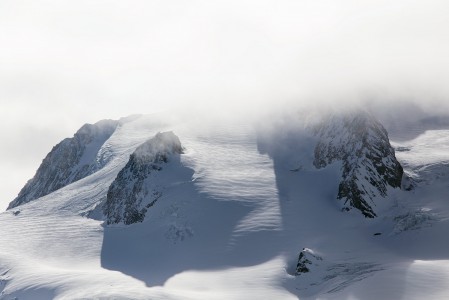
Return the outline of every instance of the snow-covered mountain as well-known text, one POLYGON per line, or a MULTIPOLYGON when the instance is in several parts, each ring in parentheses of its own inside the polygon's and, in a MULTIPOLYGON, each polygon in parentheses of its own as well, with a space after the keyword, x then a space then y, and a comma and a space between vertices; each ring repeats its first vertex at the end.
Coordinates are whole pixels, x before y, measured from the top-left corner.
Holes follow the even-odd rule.
POLYGON ((354 115, 330 116, 315 129, 320 140, 315 149, 315 156, 314 165, 318 168, 323 168, 337 161, 341 161, 343 171, 338 193, 338 199, 342 200, 342 210, 358 209, 367 217, 373 217, 377 215, 375 211, 376 200, 387 197, 387 187, 400 188, 402 180, 403 170, 400 164, 396 159, 394 150, 390 144, 386 130, 375 118, 366 113, 358 113, 354 115))
POLYGON ((134 151, 125 167, 120 171, 108 190, 106 203, 104 204, 103 209, 107 224, 122 222, 127 225, 143 221, 147 210, 151 208, 162 195, 162 186, 158 186, 155 182, 158 177, 157 173, 163 171, 164 165, 170 161, 175 160, 179 161, 179 155, 182 154, 182 147, 178 137, 171 132, 159 133, 154 137, 145 142, 134 151))
POLYGON ((449 130, 429 131, 413 140, 390 141, 384 127, 367 112, 335 113, 316 118, 303 114, 289 114, 270 122, 254 123, 240 119, 227 120, 218 118, 204 126, 194 118, 171 117, 166 114, 140 116, 82 126, 75 136, 56 145, 5 213, 0 214, 0 299, 303 299, 443 299, 448 296, 446 279, 449 272, 449 242, 444 242, 449 226, 449 210, 446 203, 449 154, 439 149, 449 146, 449 130))
POLYGON ((105 163, 104 158, 99 151, 104 143, 112 135, 118 124, 118 121, 104 120, 94 124, 87 124, 81 127, 75 134, 73 138, 68 138, 57 144, 45 158, 32 179, 28 181, 19 194, 10 204, 7 208, 10 209, 49 194, 54 191, 91 174, 102 168, 105 163))

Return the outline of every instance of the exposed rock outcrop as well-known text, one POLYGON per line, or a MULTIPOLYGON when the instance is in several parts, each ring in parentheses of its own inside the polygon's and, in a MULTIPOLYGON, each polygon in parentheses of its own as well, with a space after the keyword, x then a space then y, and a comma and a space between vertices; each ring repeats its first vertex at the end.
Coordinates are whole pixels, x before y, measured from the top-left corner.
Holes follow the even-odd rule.
POLYGON ((160 187, 152 185, 152 176, 156 176, 173 157, 177 155, 179 156, 183 151, 179 138, 171 132, 158 133, 158 134, 141 145, 131 154, 128 162, 124 168, 119 172, 116 178, 109 188, 106 201, 103 206, 103 212, 106 217, 106 224, 123 223, 127 225, 143 221, 148 209, 155 204, 162 195, 160 187))
POLYGON ((103 167, 103 163, 97 159, 98 152, 103 144, 112 135, 120 121, 104 120, 93 124, 86 124, 79 129, 72 138, 65 139, 55 146, 45 158, 32 179, 30 179, 22 189, 17 197, 9 204, 8 209, 10 209, 44 196, 69 184, 79 180, 97 171, 103 167))
POLYGON ((312 267, 315 266, 315 267, 320 265, 320 262, 324 259, 318 255, 314 253, 314 251, 308 248, 303 248, 299 255, 295 274, 296 276, 301 275, 301 274, 310 272, 312 267))
POLYGON ((386 197, 388 187, 401 188, 403 169, 395 156, 394 149, 390 144, 387 132, 381 124, 368 113, 359 112, 342 115, 334 115, 326 119, 320 125, 315 127, 314 131, 319 140, 315 150, 314 166, 318 168, 322 168, 339 160, 342 164, 342 177, 339 187, 337 198, 342 201, 342 210, 348 211, 354 208, 360 210, 365 217, 373 218, 377 216, 375 208, 377 197, 386 197))

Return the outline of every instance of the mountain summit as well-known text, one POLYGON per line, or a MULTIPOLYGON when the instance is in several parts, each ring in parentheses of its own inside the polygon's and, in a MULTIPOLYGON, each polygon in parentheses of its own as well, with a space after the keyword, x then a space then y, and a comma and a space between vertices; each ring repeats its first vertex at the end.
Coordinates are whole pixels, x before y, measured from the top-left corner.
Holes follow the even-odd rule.
POLYGON ((8 209, 13 208, 41 197, 49 194, 69 184, 79 180, 97 171, 103 167, 104 163, 98 155, 99 150, 106 140, 112 135, 119 123, 118 121, 108 120, 104 120, 93 124, 86 124, 79 129, 72 138, 65 139, 55 146, 45 158, 32 179, 31 178, 22 189, 17 197, 9 204, 8 209))
POLYGON ((335 162, 342 162, 342 176, 338 191, 337 199, 342 200, 342 209, 348 211, 354 208, 360 210, 365 217, 371 218, 376 217, 376 199, 387 197, 388 187, 401 188, 403 169, 395 156, 395 152, 389 141, 387 132, 382 125, 370 114, 362 112, 354 113, 328 117, 319 125, 314 128, 315 133, 319 140, 315 148, 314 167, 323 168, 335 162))
POLYGON ((118 223, 122 222, 127 225, 138 222, 142 222, 148 209, 155 204, 157 200, 161 197, 162 193, 152 181, 153 174, 163 171, 165 164, 169 163, 175 155, 179 156, 182 152, 182 147, 179 138, 172 132, 165 132, 163 133, 158 133, 152 138, 148 140, 137 148, 130 156, 129 160, 125 167, 120 171, 108 190, 106 202, 103 207, 103 211, 106 216, 106 220, 107 224, 118 223))

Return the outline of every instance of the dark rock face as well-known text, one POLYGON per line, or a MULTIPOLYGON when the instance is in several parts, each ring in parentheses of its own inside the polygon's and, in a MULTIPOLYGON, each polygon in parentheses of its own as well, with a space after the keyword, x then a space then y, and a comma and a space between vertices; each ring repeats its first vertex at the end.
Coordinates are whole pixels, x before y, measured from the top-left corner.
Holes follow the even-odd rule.
POLYGON ((337 199, 343 201, 343 210, 349 211, 354 208, 360 210, 365 217, 371 218, 376 217, 375 208, 375 197, 387 197, 387 187, 400 188, 403 174, 403 169, 396 159, 394 150, 389 141, 387 132, 380 123, 367 113, 357 113, 331 117, 315 128, 315 132, 319 139, 315 152, 314 166, 318 168, 323 168, 336 161, 342 161, 342 179, 340 183, 337 199))
POLYGON ((311 271, 311 267, 315 265, 316 266, 318 266, 323 259, 319 256, 315 254, 312 250, 307 248, 303 248, 299 255, 295 274, 297 276, 305 273, 309 273, 311 271))
POLYGON ((75 134, 73 138, 68 138, 57 144, 45 158, 32 179, 30 179, 22 189, 17 197, 9 204, 8 209, 13 208, 48 194, 65 186, 81 179, 97 171, 103 167, 102 162, 97 160, 97 155, 99 150, 104 143, 113 133, 118 125, 118 121, 108 120, 104 120, 94 124, 87 124, 81 127, 75 134))
POLYGON ((130 157, 128 162, 124 168, 119 172, 116 178, 109 188, 106 201, 103 206, 103 212, 106 217, 106 224, 122 223, 127 225, 143 221, 148 208, 154 205, 162 195, 162 191, 156 187, 151 185, 151 176, 155 175, 163 169, 165 164, 169 162, 175 155, 180 155, 183 151, 179 138, 171 132, 158 133, 158 134, 138 147, 130 157))

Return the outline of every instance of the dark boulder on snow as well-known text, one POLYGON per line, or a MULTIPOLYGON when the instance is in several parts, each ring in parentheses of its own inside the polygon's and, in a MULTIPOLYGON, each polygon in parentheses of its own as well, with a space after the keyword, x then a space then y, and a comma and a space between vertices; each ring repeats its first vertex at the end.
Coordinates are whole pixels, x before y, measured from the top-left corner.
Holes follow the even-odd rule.
POLYGON ((127 225, 143 221, 147 211, 162 195, 162 191, 156 186, 152 186, 152 179, 159 172, 163 170, 165 164, 169 163, 174 156, 179 156, 183 151, 179 138, 172 132, 157 133, 158 134, 141 145, 131 154, 128 162, 124 168, 119 172, 116 178, 110 186, 107 194, 107 198, 102 208, 106 217, 106 224, 123 223, 127 225))
POLYGON ((342 177, 339 187, 337 198, 343 202, 342 210, 348 211, 354 208, 360 210, 365 217, 371 218, 376 217, 375 206, 375 198, 380 197, 386 197, 388 187, 401 188, 403 169, 395 156, 395 152, 389 141, 387 132, 377 120, 368 113, 358 112, 341 115, 335 115, 325 119, 320 125, 315 127, 315 134, 320 139, 315 149, 314 165, 318 168, 323 168, 332 163, 338 161, 342 163, 342 177))
POLYGON ((301 275, 301 274, 311 272, 311 268, 313 268, 313 266, 319 266, 320 262, 324 259, 316 254, 315 254, 313 250, 307 248, 303 248, 298 257, 298 260, 295 273, 296 276, 301 275))
POLYGON ((72 138, 67 138, 57 144, 45 158, 38 169, 34 177, 28 181, 22 189, 17 197, 9 204, 8 209, 10 209, 38 198, 44 196, 69 184, 79 180, 97 171, 103 167, 103 162, 97 156, 98 152, 105 141, 109 139, 118 125, 120 121, 108 120, 104 120, 93 124, 86 124, 79 129, 72 138))

